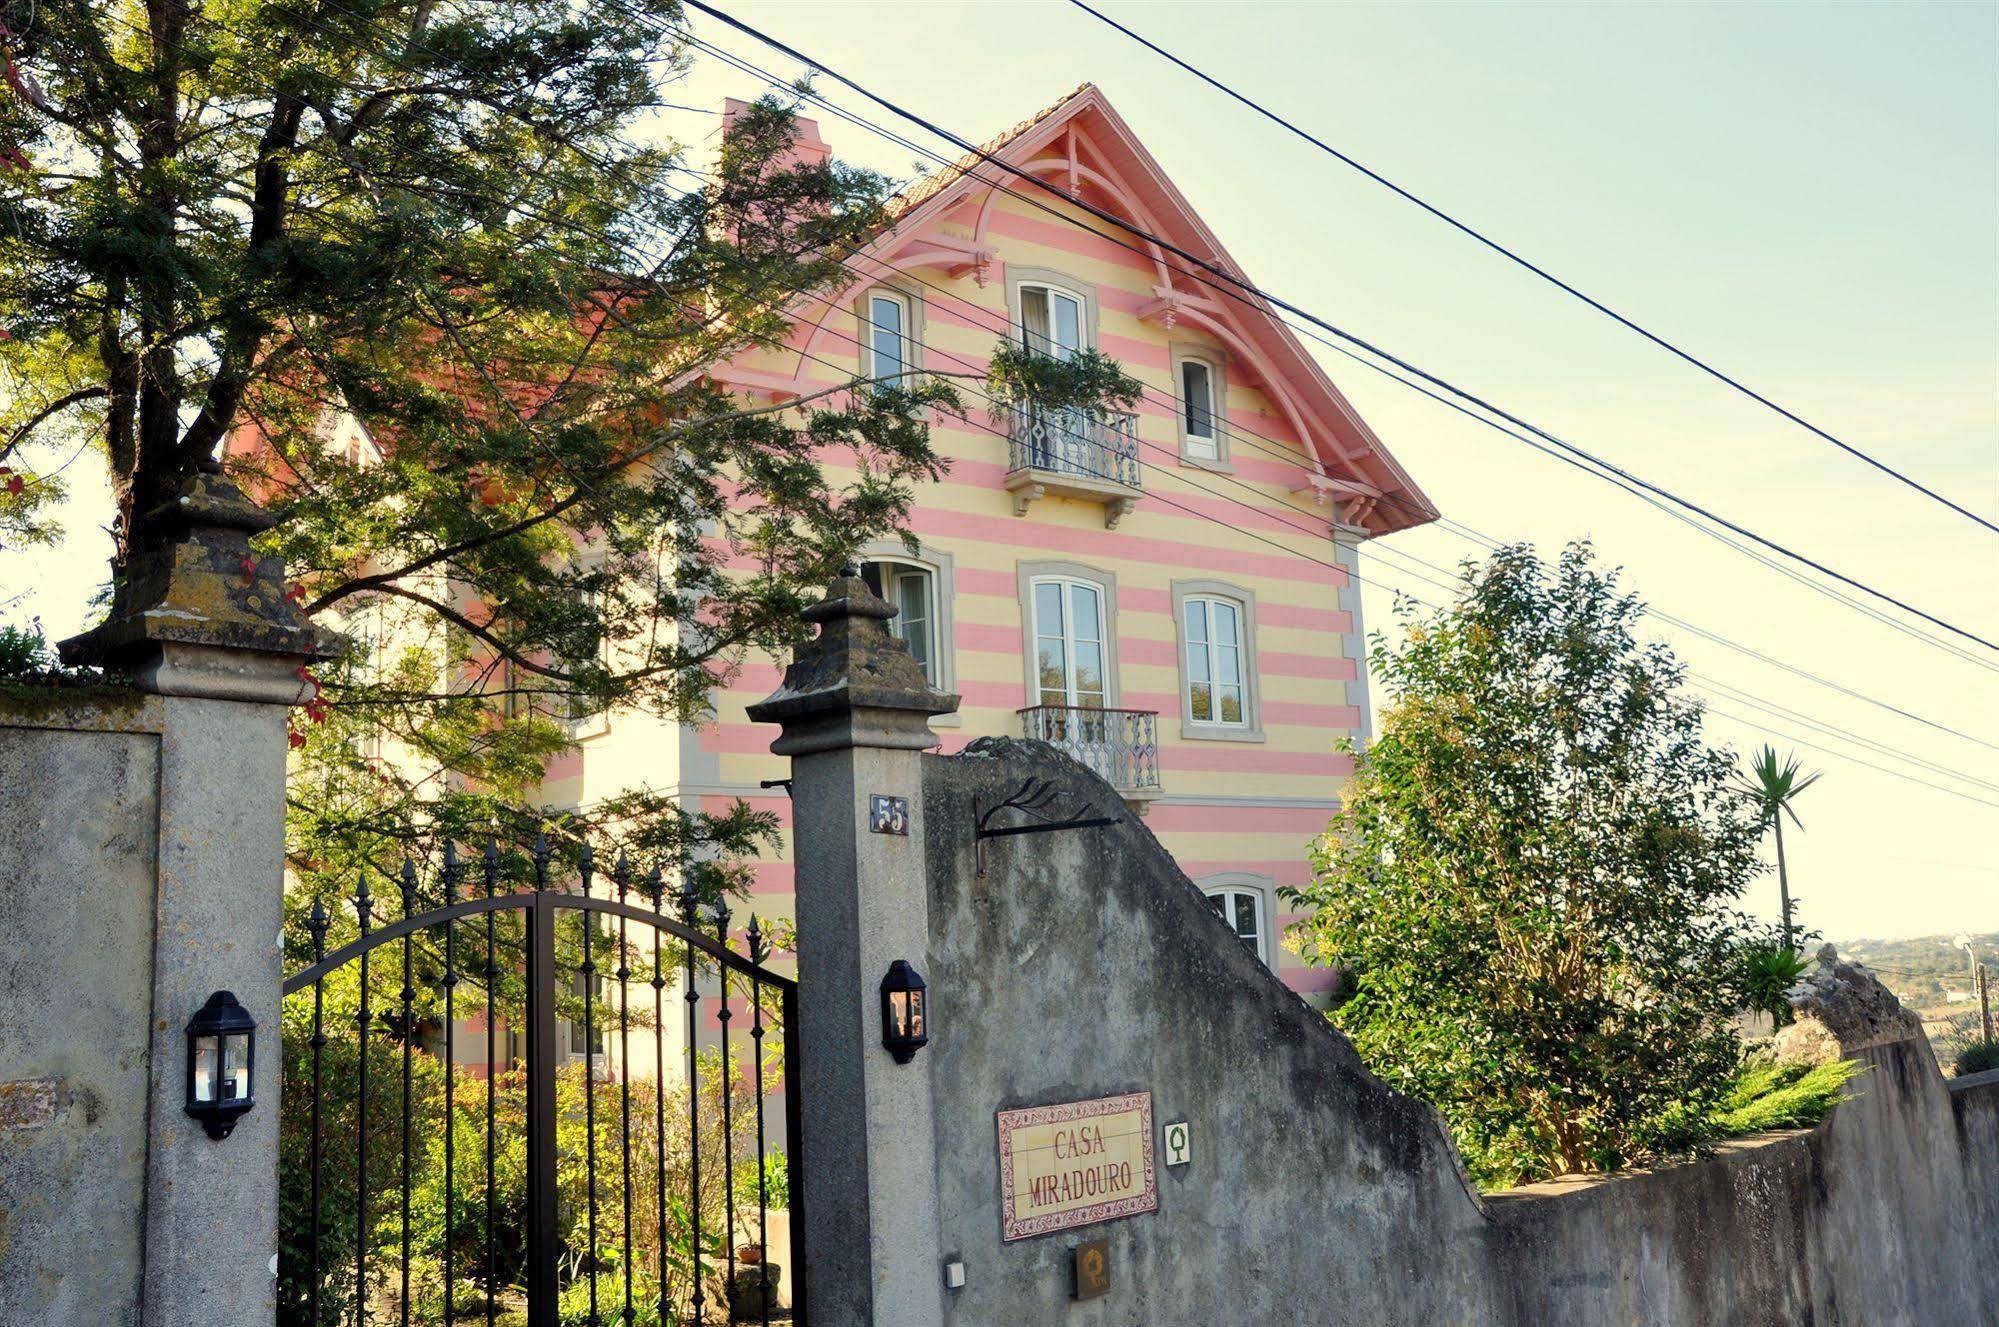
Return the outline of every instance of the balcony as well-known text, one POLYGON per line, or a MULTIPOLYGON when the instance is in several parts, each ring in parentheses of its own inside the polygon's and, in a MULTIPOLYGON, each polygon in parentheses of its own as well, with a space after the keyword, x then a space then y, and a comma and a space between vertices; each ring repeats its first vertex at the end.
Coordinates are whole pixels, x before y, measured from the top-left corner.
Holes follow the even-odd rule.
POLYGON ((1048 742, 1104 778, 1129 803, 1144 803, 1163 792, 1157 743, 1155 711, 1045 705, 1019 709, 1025 738, 1048 742))
POLYGON ((1114 413, 1101 421, 1077 411, 1022 407, 1013 410, 1010 431, 1010 465, 1005 487, 1014 495, 1014 514, 1024 516, 1033 500, 1052 495, 1102 503, 1106 528, 1114 528, 1142 494, 1136 414, 1114 413))

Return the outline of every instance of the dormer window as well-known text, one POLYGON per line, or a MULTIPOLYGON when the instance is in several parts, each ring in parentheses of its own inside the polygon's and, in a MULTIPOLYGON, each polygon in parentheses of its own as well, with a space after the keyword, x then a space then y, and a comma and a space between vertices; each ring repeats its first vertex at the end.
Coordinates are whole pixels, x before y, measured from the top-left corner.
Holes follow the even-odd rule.
POLYGON ((1217 460, 1221 455, 1215 416, 1215 374, 1212 366, 1204 360, 1189 358, 1180 363, 1181 411, 1184 448, 1188 456, 1200 459, 1217 460))

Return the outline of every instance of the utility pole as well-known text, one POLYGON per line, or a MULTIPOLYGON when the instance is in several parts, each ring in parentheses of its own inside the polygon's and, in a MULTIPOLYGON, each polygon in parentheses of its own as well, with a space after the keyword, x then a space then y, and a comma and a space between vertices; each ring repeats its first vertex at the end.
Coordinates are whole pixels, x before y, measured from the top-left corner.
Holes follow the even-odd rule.
POLYGON ((1982 963, 1978 964, 1976 975, 1976 988, 1980 1004, 1984 1042, 1988 1047, 1994 1043, 1992 1016, 1989 995, 1988 972, 1986 965, 1982 963))

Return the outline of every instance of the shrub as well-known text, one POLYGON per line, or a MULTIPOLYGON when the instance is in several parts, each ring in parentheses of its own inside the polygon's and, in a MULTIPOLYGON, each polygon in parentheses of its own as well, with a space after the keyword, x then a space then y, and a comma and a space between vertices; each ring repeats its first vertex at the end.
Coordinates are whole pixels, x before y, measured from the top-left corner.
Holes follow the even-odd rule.
POLYGON ((1954 1065, 1954 1071, 1959 1077, 1999 1068, 1999 1042, 1980 1041, 1971 1043, 1958 1053, 1954 1065))
POLYGON ((1856 1062, 1841 1060, 1818 1065, 1781 1064, 1764 1055, 1748 1056, 1713 1119, 1716 1137, 1726 1138, 1771 1129, 1812 1127, 1821 1122, 1832 1107, 1849 1098, 1844 1088, 1862 1069, 1856 1062))

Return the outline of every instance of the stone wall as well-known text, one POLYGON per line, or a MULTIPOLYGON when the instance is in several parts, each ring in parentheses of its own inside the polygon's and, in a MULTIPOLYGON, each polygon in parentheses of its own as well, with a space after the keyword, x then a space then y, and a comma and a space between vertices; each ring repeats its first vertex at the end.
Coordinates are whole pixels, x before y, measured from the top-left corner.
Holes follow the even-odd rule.
POLYGON ((946 1299, 950 1324, 1517 1324, 1521 1327, 1708 1324, 1909 1324, 1999 1322, 1999 1082, 1945 1086, 1921 1041, 1890 1041, 1856 1051, 1870 1068, 1821 1129, 1745 1140, 1702 1162, 1610 1181, 1546 1186, 1484 1201, 1469 1188, 1437 1117, 1369 1076, 1347 1043, 1238 943, 1149 833, 1095 777, 1044 747, 987 739, 960 756, 924 758, 933 1040, 924 1055, 935 1105, 938 1203, 946 1261, 963 1261, 966 1282, 946 1299), (996 1111, 1150 1091, 1157 1124, 1184 1118, 1192 1128, 1192 1162, 1157 1169, 1158 1211, 1011 1242, 1002 1239, 996 1111), (984 878, 976 870, 972 822, 1032 776, 1054 777, 1064 805, 1121 815, 1112 827, 990 840, 984 878), (1100 1298, 1072 1302, 1071 1250, 1097 1236, 1108 1240, 1110 1290, 1100 1298))
POLYGON ((158 701, 133 697, 130 704, 51 707, 40 716, 75 729, 0 726, 0 909, 7 935, 0 943, 0 1323, 119 1324, 137 1321, 144 1203, 149 1032, 159 775, 158 701))

